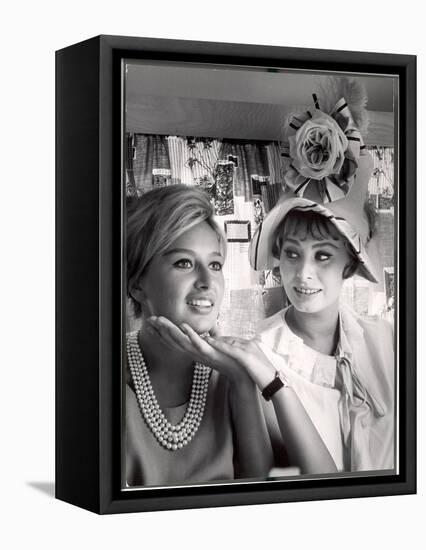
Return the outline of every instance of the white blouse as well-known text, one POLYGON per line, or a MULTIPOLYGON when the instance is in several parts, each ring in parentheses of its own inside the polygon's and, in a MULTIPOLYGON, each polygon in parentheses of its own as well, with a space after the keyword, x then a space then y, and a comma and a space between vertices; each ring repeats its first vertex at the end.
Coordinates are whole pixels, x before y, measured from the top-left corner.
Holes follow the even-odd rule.
MULTIPOLYGON (((394 468, 394 372, 393 331, 389 323, 381 319, 367 320, 360 318, 346 306, 340 308, 340 339, 336 356, 327 356, 305 345, 302 339, 291 331, 285 320, 286 308, 263 322, 260 331, 262 349, 277 369, 287 377, 332 456, 339 471, 383 470, 394 468)), ((269 410, 267 418, 272 418, 269 410)))

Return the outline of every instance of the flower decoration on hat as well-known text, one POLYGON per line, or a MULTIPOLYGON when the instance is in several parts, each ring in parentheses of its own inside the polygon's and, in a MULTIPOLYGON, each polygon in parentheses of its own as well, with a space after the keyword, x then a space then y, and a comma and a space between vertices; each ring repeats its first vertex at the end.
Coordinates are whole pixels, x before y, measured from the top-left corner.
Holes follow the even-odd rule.
POLYGON ((367 99, 365 91, 358 81, 344 77, 329 77, 322 87, 321 100, 313 93, 314 108, 290 117, 282 152, 285 166, 284 176, 286 187, 299 196, 304 196, 308 188, 313 185, 324 203, 331 202, 343 198, 348 192, 355 180, 361 150, 365 148, 360 129, 366 127, 367 113, 365 107, 367 99))

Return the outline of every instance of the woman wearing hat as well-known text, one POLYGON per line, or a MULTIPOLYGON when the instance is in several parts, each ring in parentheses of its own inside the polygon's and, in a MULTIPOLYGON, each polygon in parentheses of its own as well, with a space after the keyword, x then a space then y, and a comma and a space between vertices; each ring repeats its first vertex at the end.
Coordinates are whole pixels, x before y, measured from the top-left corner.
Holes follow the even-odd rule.
POLYGON ((330 453, 338 471, 384 470, 394 468, 393 333, 391 325, 383 319, 366 320, 359 317, 340 301, 343 281, 356 273, 372 282, 377 282, 373 266, 366 250, 370 230, 363 199, 372 169, 372 159, 367 153, 359 157, 356 181, 343 199, 324 204, 288 193, 267 218, 253 240, 251 251, 251 259, 254 269, 268 269, 279 265, 283 287, 291 305, 265 321, 260 333, 262 349, 278 372, 296 392, 330 453))
MULTIPOLYGON (((365 207, 368 181, 372 171, 372 160, 364 148, 360 131, 364 110, 355 106, 351 111, 345 100, 331 101, 329 96, 327 112, 321 111, 315 95, 315 109, 293 118, 288 129, 285 153, 288 158, 286 192, 258 229, 250 245, 250 263, 255 270, 264 270, 279 266, 283 286, 291 305, 265 321, 256 340, 249 342, 243 340, 209 337, 203 340, 188 332, 192 345, 202 353, 206 361, 220 354, 250 374, 266 401, 272 402, 265 409, 271 433, 279 432, 289 463, 299 467, 302 473, 383 470, 394 468, 394 367, 392 327, 385 320, 364 320, 342 304, 340 298, 344 280, 356 273, 372 282, 378 282, 366 248, 373 231, 365 207)), ((343 84, 350 97, 351 83, 344 80, 343 84)))

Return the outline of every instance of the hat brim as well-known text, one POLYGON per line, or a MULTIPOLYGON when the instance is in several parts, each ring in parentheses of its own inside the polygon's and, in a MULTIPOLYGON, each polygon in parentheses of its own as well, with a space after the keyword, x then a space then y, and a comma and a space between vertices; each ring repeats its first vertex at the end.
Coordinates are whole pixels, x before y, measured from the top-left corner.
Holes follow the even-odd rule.
POLYGON ((279 260, 273 256, 272 252, 275 238, 276 231, 280 223, 290 211, 295 209, 305 211, 312 211, 326 217, 336 228, 341 235, 346 238, 358 260, 357 274, 374 283, 378 282, 373 265, 366 251, 365 246, 359 234, 346 219, 338 215, 333 212, 333 202, 328 208, 311 200, 299 197, 284 199, 276 205, 268 214, 264 220, 259 226, 251 242, 249 252, 250 265, 257 271, 270 269, 279 266, 279 260))

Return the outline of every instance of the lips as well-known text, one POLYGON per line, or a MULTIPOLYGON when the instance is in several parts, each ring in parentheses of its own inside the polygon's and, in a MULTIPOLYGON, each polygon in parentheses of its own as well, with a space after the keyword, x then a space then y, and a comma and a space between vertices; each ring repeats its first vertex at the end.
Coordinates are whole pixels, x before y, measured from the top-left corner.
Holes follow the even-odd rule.
POLYGON ((215 304, 215 298, 211 295, 195 295, 188 298, 186 303, 190 307, 193 312, 203 314, 207 314, 211 312, 215 304))
POLYGON ((203 298, 205 299, 192 299, 187 301, 187 304, 191 306, 198 307, 213 307, 214 303, 211 299, 207 299, 203 298))
POLYGON ((321 290, 321 289, 308 288, 302 287, 294 287, 295 292, 299 294, 299 295, 308 296, 312 296, 317 294, 322 291, 321 290))

